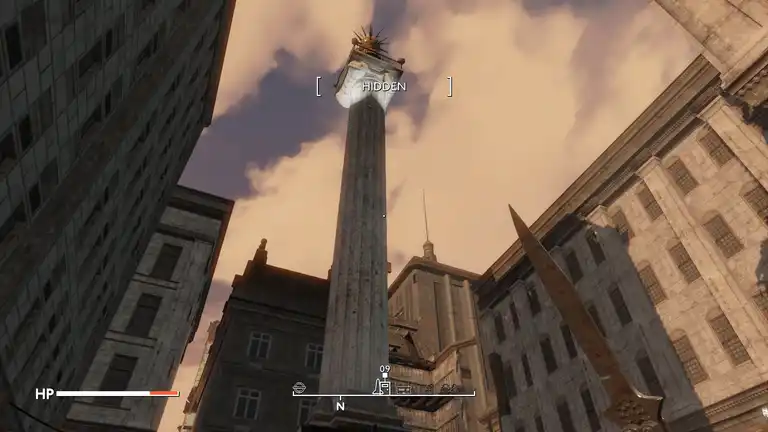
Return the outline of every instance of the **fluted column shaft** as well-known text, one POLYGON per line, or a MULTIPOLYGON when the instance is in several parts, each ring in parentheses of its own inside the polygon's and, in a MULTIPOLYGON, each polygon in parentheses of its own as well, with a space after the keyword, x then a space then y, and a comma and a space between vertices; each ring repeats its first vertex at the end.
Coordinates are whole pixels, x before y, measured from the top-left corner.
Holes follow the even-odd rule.
POLYGON ((380 377, 379 367, 388 363, 388 330, 386 234, 385 111, 372 95, 350 107, 341 188, 325 335, 325 344, 320 385, 320 393, 369 393, 373 391, 376 377, 380 377))

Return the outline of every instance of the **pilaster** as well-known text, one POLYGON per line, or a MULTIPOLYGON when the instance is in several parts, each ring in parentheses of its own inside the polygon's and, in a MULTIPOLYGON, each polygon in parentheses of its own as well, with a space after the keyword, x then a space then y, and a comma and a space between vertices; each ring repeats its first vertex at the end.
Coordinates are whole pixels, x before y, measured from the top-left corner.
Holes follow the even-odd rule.
POLYGON ((760 336, 760 328, 756 324, 752 316, 744 310, 750 301, 739 288, 737 283, 713 242, 700 224, 692 215, 677 189, 667 174, 659 159, 654 157, 650 159, 637 172, 645 181, 649 189, 656 199, 676 235, 697 267, 708 290, 726 315, 756 365, 765 363, 760 354, 766 352, 766 339, 760 336))
POLYGON ((733 107, 726 103, 722 97, 718 97, 703 110, 699 116, 703 121, 707 122, 733 152, 735 155, 760 184, 768 190, 768 145, 757 127, 745 124, 740 113, 733 107))
MULTIPOLYGON (((456 342, 457 340, 456 321, 455 304, 454 306, 453 290, 450 276, 446 273, 443 277, 443 290, 446 297, 446 306, 447 312, 446 317, 448 321, 449 340, 444 343, 442 348, 456 342)), ((442 305, 438 305, 439 308, 442 305)))

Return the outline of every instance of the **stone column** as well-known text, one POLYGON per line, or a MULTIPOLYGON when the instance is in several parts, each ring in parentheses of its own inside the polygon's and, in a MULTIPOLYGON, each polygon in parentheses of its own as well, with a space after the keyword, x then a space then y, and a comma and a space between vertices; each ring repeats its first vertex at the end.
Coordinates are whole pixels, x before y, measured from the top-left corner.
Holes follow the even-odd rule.
POLYGON ((697 267, 708 289, 722 310, 726 315, 748 351, 755 364, 761 364, 759 352, 765 352, 766 342, 764 338, 758 336, 761 332, 753 319, 743 308, 751 302, 739 288, 738 285, 708 234, 701 225, 692 215, 658 158, 654 157, 645 163, 638 172, 656 199, 676 235, 697 267))
POLYGON ((321 393, 369 393, 373 391, 376 377, 380 377, 379 367, 388 364, 386 240, 386 208, 384 134, 384 109, 370 96, 350 108, 336 235, 325 335, 325 342, 320 387, 321 393))
POLYGON ((768 145, 757 127, 745 124, 740 113, 732 106, 726 103, 722 97, 718 97, 702 111, 699 117, 710 125, 743 164, 764 188, 768 189, 768 145))
MULTIPOLYGON (((320 394, 369 395, 374 392, 377 378, 383 378, 379 368, 389 364, 386 223, 385 112, 394 92, 390 90, 376 91, 384 84, 397 83, 402 73, 401 64, 375 51, 374 44, 365 49, 355 45, 337 83, 336 100, 349 111, 347 134, 327 313, 320 384, 320 394)), ((404 430, 395 408, 385 397, 344 397, 345 410, 336 410, 337 398, 323 398, 304 430, 374 430, 384 432, 404 430)), ((374 37, 368 34, 368 43, 374 37)))

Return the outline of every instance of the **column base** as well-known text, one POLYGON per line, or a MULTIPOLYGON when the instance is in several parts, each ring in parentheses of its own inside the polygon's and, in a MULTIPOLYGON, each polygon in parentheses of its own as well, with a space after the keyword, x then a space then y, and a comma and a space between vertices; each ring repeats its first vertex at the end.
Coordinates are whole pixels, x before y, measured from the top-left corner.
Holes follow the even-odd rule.
POLYGON ((408 432, 410 428, 406 428, 396 409, 387 399, 378 397, 365 397, 353 398, 343 398, 344 410, 336 410, 338 398, 321 398, 306 424, 301 427, 301 432, 357 431, 362 432, 408 432))

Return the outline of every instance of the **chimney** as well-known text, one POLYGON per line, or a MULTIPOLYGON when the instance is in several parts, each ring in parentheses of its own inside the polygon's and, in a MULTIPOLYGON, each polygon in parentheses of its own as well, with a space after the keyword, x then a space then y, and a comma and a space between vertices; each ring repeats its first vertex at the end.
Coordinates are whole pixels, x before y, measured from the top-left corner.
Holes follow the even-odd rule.
POLYGON ((259 247, 256 252, 254 256, 253 261, 255 265, 266 265, 267 261, 267 256, 268 254, 266 249, 267 239, 262 239, 259 247))

